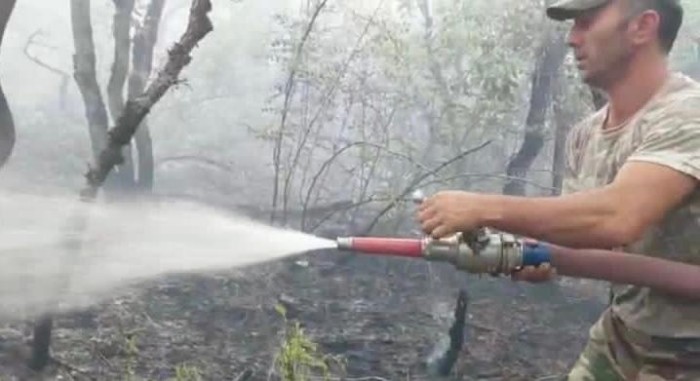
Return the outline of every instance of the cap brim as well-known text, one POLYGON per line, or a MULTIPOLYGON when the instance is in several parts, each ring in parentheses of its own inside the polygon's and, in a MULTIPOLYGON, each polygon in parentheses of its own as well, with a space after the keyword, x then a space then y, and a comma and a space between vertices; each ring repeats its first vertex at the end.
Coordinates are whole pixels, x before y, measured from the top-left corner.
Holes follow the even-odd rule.
POLYGON ((554 20, 561 21, 573 19, 585 13, 594 11, 603 7, 607 4, 610 4, 610 0, 562 0, 554 4, 553 4, 546 8, 546 13, 549 18, 554 20))

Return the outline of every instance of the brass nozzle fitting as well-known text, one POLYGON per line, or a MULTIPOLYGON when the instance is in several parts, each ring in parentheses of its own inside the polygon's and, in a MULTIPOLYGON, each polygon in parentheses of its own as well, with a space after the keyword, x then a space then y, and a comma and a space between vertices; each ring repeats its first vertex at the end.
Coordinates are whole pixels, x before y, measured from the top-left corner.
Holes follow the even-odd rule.
POLYGON ((479 234, 469 236, 466 240, 464 235, 460 233, 450 237, 437 240, 428 240, 425 247, 424 256, 428 260, 451 262, 459 270, 477 274, 490 274, 496 276, 500 274, 508 274, 522 266, 522 243, 513 235, 502 233, 491 233, 484 231, 479 234))

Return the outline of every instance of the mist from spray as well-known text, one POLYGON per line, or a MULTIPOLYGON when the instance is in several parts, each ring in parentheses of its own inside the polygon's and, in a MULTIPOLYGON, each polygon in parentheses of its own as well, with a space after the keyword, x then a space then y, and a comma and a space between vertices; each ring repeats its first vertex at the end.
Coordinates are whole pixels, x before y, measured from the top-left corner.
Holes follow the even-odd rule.
POLYGON ((261 263, 313 250, 335 247, 335 242, 299 232, 272 227, 197 204, 177 201, 113 203, 86 203, 73 198, 0 193, 0 317, 25 317, 52 311, 64 311, 89 306, 134 283, 176 273, 217 271, 261 263))

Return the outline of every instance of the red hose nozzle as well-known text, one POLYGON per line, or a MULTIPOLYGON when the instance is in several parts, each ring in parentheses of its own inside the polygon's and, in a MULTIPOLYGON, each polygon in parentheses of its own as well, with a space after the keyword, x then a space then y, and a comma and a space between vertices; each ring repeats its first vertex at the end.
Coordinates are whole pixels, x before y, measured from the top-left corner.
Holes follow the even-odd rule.
POLYGON ((361 252, 367 254, 420 258, 424 257, 424 240, 420 239, 400 238, 368 237, 341 237, 337 239, 337 248, 340 250, 348 250, 361 252))

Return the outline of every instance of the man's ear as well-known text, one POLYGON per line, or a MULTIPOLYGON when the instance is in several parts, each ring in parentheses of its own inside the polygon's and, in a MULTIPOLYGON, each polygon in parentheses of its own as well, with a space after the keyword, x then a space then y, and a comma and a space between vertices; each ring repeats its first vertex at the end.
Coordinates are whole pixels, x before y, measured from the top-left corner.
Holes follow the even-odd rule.
POLYGON ((648 44, 654 41, 658 38, 658 32, 660 25, 660 16, 656 11, 650 10, 646 10, 635 17, 632 23, 630 23, 630 28, 631 40, 634 45, 643 45, 648 44))

